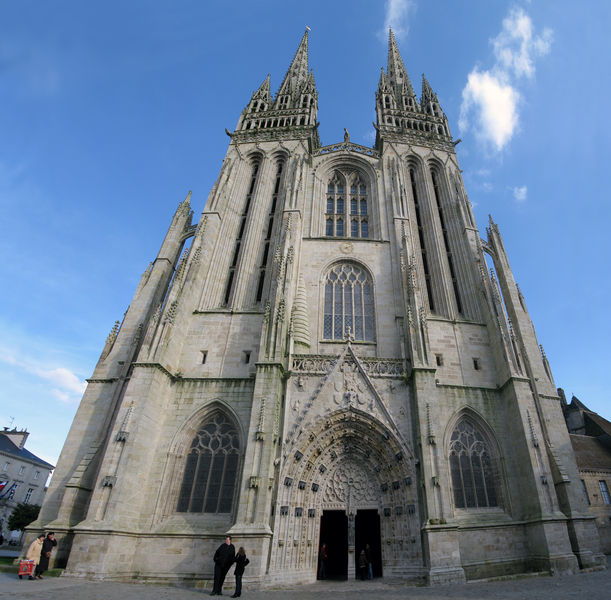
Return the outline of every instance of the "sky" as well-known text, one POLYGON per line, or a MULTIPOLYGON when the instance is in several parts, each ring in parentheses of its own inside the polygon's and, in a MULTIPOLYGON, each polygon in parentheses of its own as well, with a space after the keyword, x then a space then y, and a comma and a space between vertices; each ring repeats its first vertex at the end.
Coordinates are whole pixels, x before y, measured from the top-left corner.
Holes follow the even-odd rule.
POLYGON ((270 72, 272 90, 277 90, 307 25, 310 55, 319 94, 319 129, 322 145, 340 142, 346 126, 354 142, 369 146, 374 142, 375 95, 381 67, 386 67, 388 28, 392 27, 415 91, 420 94, 422 72, 435 90, 459 145, 456 152, 483 239, 490 213, 501 230, 512 268, 559 387, 611 421, 607 376, 611 368, 611 330, 609 317, 611 238, 607 230, 611 215, 608 180, 611 132, 607 102, 611 95, 611 35, 611 2, 448 0, 369 0, 165 1, 0 0, 0 279, 0 426, 26 428, 31 433, 25 448, 55 465, 81 396, 114 322, 123 318, 143 271, 155 256, 178 203, 192 190, 192 205, 198 216, 217 176, 229 142, 224 129, 233 130, 252 93, 270 72))

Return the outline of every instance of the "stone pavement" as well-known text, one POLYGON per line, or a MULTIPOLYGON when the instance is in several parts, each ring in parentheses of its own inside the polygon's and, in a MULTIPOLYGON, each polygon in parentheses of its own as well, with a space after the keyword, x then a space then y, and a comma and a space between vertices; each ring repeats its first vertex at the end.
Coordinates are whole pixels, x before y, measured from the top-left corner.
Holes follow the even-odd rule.
MULTIPOLYGON (((439 600, 443 599, 466 600, 580 600, 585 597, 591 600, 605 599, 611 597, 611 568, 604 571, 587 572, 571 576, 536 576, 500 581, 474 582, 461 585, 434 588, 409 586, 397 579, 378 579, 371 581, 318 582, 314 584, 250 592, 245 584, 242 596, 247 600, 325 600, 332 596, 334 600, 367 600, 399 598, 413 600, 439 600)), ((19 580, 16 573, 0 573, 0 599, 47 600, 51 597, 69 600, 201 600, 208 597, 208 591, 134 583, 99 582, 67 577, 47 578, 41 581, 19 580)), ((233 593, 233 576, 229 575, 223 596, 227 598, 233 593)))

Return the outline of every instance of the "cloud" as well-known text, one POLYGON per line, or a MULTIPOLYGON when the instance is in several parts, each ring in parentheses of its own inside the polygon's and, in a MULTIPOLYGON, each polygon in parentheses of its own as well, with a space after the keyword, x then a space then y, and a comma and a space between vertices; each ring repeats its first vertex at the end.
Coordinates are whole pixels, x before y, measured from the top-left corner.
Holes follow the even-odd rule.
POLYGON ((505 72, 509 72, 518 78, 524 76, 532 78, 535 72, 534 58, 547 54, 550 50, 553 34, 551 29, 545 28, 540 36, 534 36, 532 20, 522 9, 514 7, 503 21, 503 29, 492 42, 497 63, 505 72))
POLYGON ((34 360, 28 359, 16 358, 11 350, 6 348, 0 348, 0 361, 17 368, 52 385, 50 392, 61 401, 66 403, 80 400, 81 397, 85 390, 87 384, 74 373, 65 367, 59 367, 51 369, 43 369, 36 365, 34 360))
POLYGON ((470 72, 463 90, 459 121, 459 128, 462 134, 471 130, 484 146, 488 146, 499 153, 507 144, 519 128, 519 105, 522 97, 516 84, 522 77, 533 78, 535 73, 534 59, 550 52, 553 33, 548 27, 539 35, 535 35, 532 21, 522 8, 513 7, 503 22, 503 29, 491 42, 496 62, 490 70, 480 70, 476 65, 470 72))
POLYGON ((527 186, 522 186, 520 187, 514 187, 512 190, 514 198, 518 203, 521 203, 527 200, 527 186))
POLYGON ((387 0, 385 8, 385 18, 383 36, 384 40, 388 34, 388 30, 392 29, 395 36, 400 38, 408 34, 409 28, 408 18, 410 13, 416 6, 415 0, 387 0))
POLYGON ((515 89, 487 71, 480 72, 475 68, 469 75, 467 83, 462 93, 463 99, 460 110, 459 127, 460 131, 467 131, 470 127, 470 118, 473 117, 475 121, 474 128, 476 136, 484 143, 491 142, 498 152, 511 138, 518 124, 518 112, 517 108, 520 96, 515 89))

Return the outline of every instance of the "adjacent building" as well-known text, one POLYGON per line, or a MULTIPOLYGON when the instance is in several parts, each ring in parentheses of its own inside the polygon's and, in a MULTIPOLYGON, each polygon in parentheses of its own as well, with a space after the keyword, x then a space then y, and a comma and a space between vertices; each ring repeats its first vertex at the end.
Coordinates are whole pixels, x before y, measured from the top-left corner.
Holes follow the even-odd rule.
POLYGON ((607 554, 611 554, 611 423, 596 413, 587 408, 577 397, 573 396, 570 403, 566 403, 563 391, 559 389, 565 416, 580 475, 584 495, 590 511, 595 517, 603 551, 607 554))
MULTIPOLYGON (((11 429, 4 427, 0 434, 0 531, 6 540, 13 537, 8 529, 8 519, 16 506, 21 503, 41 505, 44 497, 46 483, 54 466, 39 458, 25 448, 25 444, 29 434, 26 430, 11 429)), ((22 532, 18 532, 19 537, 22 532)))
POLYGON ((318 91, 308 60, 307 31, 275 96, 268 76, 254 93, 239 118, 219 174, 200 218, 194 222, 189 196, 178 206, 159 252, 144 273, 123 321, 110 333, 72 425, 36 526, 55 529, 60 540, 56 561, 74 576, 185 582, 212 578, 212 554, 227 532, 246 548, 251 561, 246 577, 252 586, 316 580, 320 544, 327 543, 329 576, 352 579, 359 551, 369 543, 375 575, 409 578, 440 584, 532 571, 570 573, 604 564, 594 517, 589 512, 551 368, 537 340, 524 297, 515 280, 498 226, 490 219, 484 238, 477 227, 464 185, 449 123, 431 85, 423 77, 421 98, 417 98, 392 32, 389 38, 387 69, 382 71, 375 96, 376 140, 372 148, 353 143, 347 133, 333 145, 321 145, 318 132, 318 91))

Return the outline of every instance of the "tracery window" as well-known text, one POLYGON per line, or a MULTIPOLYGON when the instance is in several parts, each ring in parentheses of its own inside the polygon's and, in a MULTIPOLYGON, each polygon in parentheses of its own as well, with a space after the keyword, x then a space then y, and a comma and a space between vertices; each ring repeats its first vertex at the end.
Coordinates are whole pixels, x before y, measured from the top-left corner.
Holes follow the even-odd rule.
POLYGON ((470 420, 463 418, 458 422, 451 436, 449 458, 455 508, 471 508, 494 507, 498 506, 495 466, 488 445, 480 431, 474 426, 470 420))
POLYGON ((221 413, 215 413, 211 418, 203 423, 193 439, 187 455, 185 469, 178 499, 177 512, 227 513, 231 512, 238 474, 239 452, 239 436, 236 427, 221 413))
POLYGON ((336 264, 330 269, 326 277, 325 286, 324 315, 324 338, 331 340, 345 340, 350 338, 361 341, 374 341, 374 318, 373 285, 371 279, 365 269, 353 263, 346 262, 336 264))
POLYGON ((367 185, 358 173, 354 172, 346 176, 336 170, 328 184, 327 191, 325 236, 330 237, 342 237, 369 238, 369 225, 367 185))

